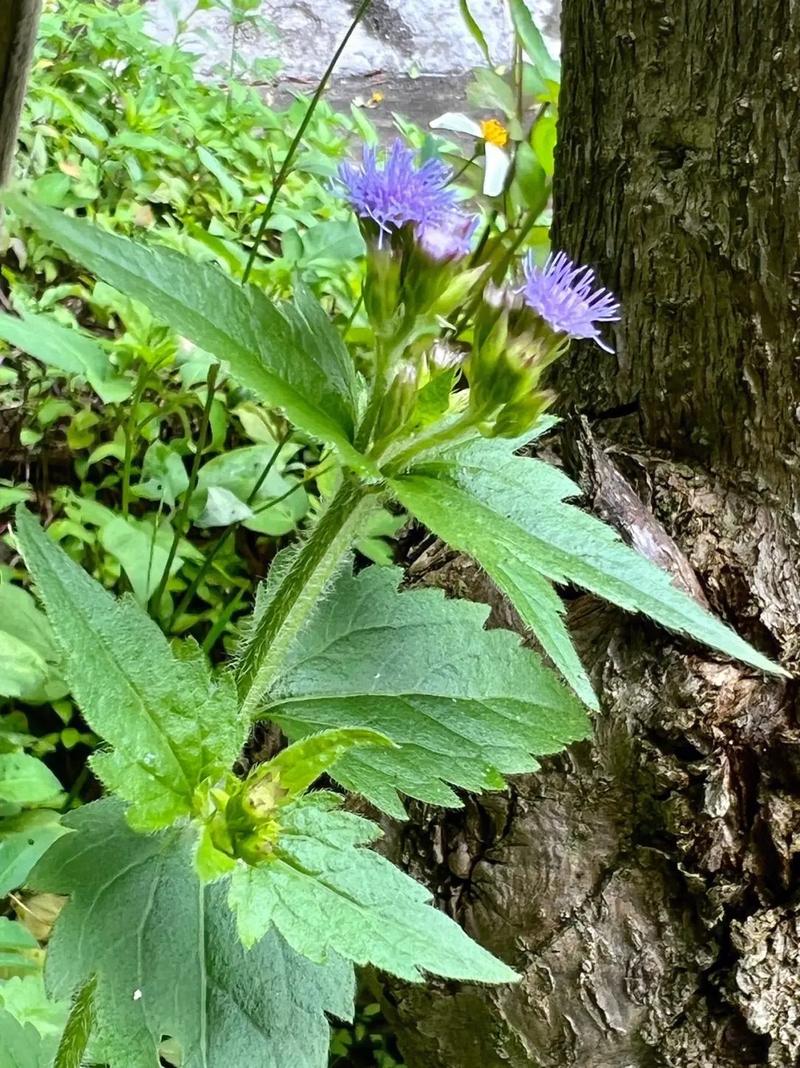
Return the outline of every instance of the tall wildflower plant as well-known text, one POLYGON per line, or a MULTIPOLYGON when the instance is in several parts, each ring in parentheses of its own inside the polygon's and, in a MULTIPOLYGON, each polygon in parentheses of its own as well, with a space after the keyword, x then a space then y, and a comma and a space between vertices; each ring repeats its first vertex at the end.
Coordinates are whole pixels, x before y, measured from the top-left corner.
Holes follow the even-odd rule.
POLYGON ((64 554, 24 506, 17 514, 16 538, 62 652, 67 682, 91 729, 106 742, 91 762, 107 796, 64 817, 65 830, 28 877, 31 887, 68 897, 47 953, 46 982, 53 998, 76 998, 68 1026, 111 1068, 154 1066, 160 1054, 189 1068, 258 1064, 319 1068, 326 1060, 330 1016, 348 1018, 353 1010, 353 966, 369 964, 414 983, 432 974, 463 982, 514 983, 516 960, 498 960, 430 902, 430 893, 371 848, 381 831, 347 803, 354 794, 393 819, 405 819, 407 798, 455 808, 466 793, 504 789, 506 775, 536 771, 539 758, 589 736, 596 697, 567 630, 556 585, 574 584, 769 673, 781 670, 671 584, 667 574, 623 544, 612 530, 574 505, 579 490, 561 471, 517 452, 551 425, 546 371, 574 338, 591 338, 608 351, 621 306, 581 267, 559 252, 542 267, 529 259, 500 280, 481 250, 477 212, 462 199, 449 166, 398 143, 342 167, 335 186, 357 216, 366 245, 365 305, 371 343, 352 354, 314 298, 301 289, 285 304, 173 250, 116 236, 15 193, 7 201, 12 210, 87 268, 219 361, 246 392, 283 412, 303 433, 326 444, 337 471, 335 490, 300 544, 278 556, 264 581, 234 661, 213 667, 193 642, 171 642, 131 597, 116 600, 64 554), (538 640, 538 654, 506 630, 484 630, 487 609, 428 590, 402 591, 399 568, 353 568, 353 547, 373 512, 394 504, 484 568, 538 640), (247 736, 259 720, 278 725, 289 745, 261 763, 248 757, 247 736))

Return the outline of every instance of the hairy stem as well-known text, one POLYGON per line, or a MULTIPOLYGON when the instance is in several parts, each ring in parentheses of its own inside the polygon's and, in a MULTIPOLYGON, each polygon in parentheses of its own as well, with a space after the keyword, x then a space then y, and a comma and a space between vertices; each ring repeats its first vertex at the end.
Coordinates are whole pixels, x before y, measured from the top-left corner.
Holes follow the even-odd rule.
POLYGON ((346 477, 340 488, 302 546, 271 600, 267 610, 253 621, 253 630, 237 667, 236 680, 243 709, 252 716, 256 714, 260 701, 279 672, 284 657, 292 641, 307 618, 363 526, 365 517, 376 505, 375 494, 353 477, 346 477))

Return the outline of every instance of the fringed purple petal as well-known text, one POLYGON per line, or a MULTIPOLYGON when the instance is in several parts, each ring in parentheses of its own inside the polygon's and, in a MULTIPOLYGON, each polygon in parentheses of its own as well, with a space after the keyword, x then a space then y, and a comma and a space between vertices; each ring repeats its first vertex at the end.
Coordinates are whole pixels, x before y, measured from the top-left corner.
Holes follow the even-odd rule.
POLYGON ((554 331, 576 338, 592 339, 607 352, 613 351, 601 338, 597 323, 618 321, 620 317, 620 306, 615 297, 605 289, 595 289, 595 274, 591 268, 573 264, 563 252, 549 255, 543 269, 536 265, 530 253, 524 263, 525 283, 521 290, 526 304, 544 319, 554 331))
POLYGON ((375 150, 365 146, 360 167, 348 162, 339 167, 339 177, 353 210, 362 218, 373 220, 384 233, 410 223, 419 226, 434 226, 441 223, 455 207, 455 192, 446 187, 452 176, 452 170, 439 160, 431 159, 419 165, 415 162, 415 153, 398 139, 393 143, 384 163, 379 163, 375 150))
POLYGON ((416 229, 420 248, 435 261, 446 262, 462 258, 469 254, 474 234, 479 222, 479 216, 468 216, 457 210, 452 210, 438 222, 433 224, 423 224, 416 229))

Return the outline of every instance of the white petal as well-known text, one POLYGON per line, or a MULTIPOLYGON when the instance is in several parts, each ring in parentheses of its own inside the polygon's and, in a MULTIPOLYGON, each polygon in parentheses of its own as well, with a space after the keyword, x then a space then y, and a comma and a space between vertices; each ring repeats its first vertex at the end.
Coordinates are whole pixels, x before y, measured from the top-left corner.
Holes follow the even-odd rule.
POLYGON ((488 141, 485 145, 485 167, 483 189, 483 193, 488 196, 498 196, 503 190, 508 172, 511 163, 509 155, 501 148, 488 141))
POLYGON ((440 129, 467 134, 479 138, 483 138, 483 132, 481 126, 474 120, 462 113, 446 113, 433 120, 429 124, 432 129, 440 129))

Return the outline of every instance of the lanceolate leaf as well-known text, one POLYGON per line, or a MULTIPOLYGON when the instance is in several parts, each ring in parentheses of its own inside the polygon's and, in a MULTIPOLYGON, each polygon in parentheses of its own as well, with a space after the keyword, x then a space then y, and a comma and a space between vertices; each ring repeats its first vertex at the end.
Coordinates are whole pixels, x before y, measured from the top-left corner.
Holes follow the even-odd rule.
POLYGON ((225 883, 202 887, 192 869, 193 834, 189 828, 175 828, 152 835, 134 834, 126 823, 122 805, 110 799, 89 805, 67 816, 65 822, 75 832, 62 838, 38 864, 31 881, 40 889, 71 896, 57 922, 46 961, 46 982, 53 997, 68 997, 96 974, 94 1002, 98 1046, 111 1068, 155 1068, 159 1042, 168 1037, 181 1047, 181 1068, 232 1068, 251 1064, 271 1068, 325 1068, 329 1035, 324 1013, 350 1018, 354 988, 352 968, 333 955, 321 966, 298 956, 274 930, 246 952, 240 943, 225 898, 225 883))
POLYGON ((528 5, 528 0, 509 0, 512 19, 516 31, 520 41, 535 67, 543 78, 558 82, 560 78, 560 63, 550 56, 541 34, 534 21, 528 5))
POLYGON ((84 377, 105 403, 116 403, 128 398, 132 390, 132 381, 117 372, 99 342, 82 331, 64 326, 51 316, 26 314, 23 319, 0 313, 0 338, 35 357, 51 367, 84 377))
POLYGON ((186 645, 180 658, 174 654, 158 626, 128 596, 117 601, 75 563, 48 537, 24 506, 17 511, 17 539, 27 565, 34 578, 56 638, 63 651, 68 683, 89 724, 114 749, 94 755, 92 765, 109 788, 131 803, 129 814, 132 823, 146 830, 161 827, 190 812, 194 789, 206 778, 227 771, 239 753, 248 729, 238 710, 233 685, 226 679, 213 679, 203 656, 197 648, 186 645))
POLYGON ((446 600, 440 591, 422 590, 399 593, 400 569, 371 567, 356 577, 343 573, 291 649, 269 694, 266 714, 294 738, 323 729, 343 726, 372 728, 385 734, 400 747, 347 752, 331 773, 338 781, 399 818, 406 816, 396 791, 433 803, 453 806, 460 802, 446 782, 476 791, 502 788, 504 775, 538 768, 534 755, 558 751, 570 742, 588 736, 589 723, 578 702, 515 636, 504 630, 483 631, 489 608, 468 601, 446 600))
POLYGON ((459 0, 459 8, 463 19, 468 30, 480 49, 488 65, 492 65, 491 57, 487 42, 478 22, 472 14, 469 5, 468 0, 459 0))
MULTIPOLYGON (((544 463, 502 451, 502 442, 488 442, 453 448, 393 484, 398 498, 408 510, 451 545, 476 557, 529 621, 534 614, 524 582, 525 570, 532 569, 556 583, 572 582, 628 610, 643 612, 665 626, 688 635, 764 671, 782 673, 779 668, 672 584, 668 574, 623 543, 613 529, 563 499, 581 493, 578 487, 559 471, 544 463)), ((531 622, 539 635, 542 625, 531 622)))
POLYGON ((17 214, 109 284, 142 303, 182 335, 229 365, 233 377, 270 405, 284 407, 290 419, 311 434, 336 444, 348 462, 364 470, 365 462, 350 444, 355 422, 355 371, 345 346, 313 296, 301 292, 293 305, 273 303, 256 287, 243 287, 212 265, 200 263, 164 246, 141 244, 110 233, 86 221, 72 218, 15 193, 4 197, 17 214))
POLYGON ((469 938, 456 923, 430 904, 429 891, 367 847, 380 833, 374 824, 338 809, 342 798, 319 791, 301 799, 281 811, 281 834, 272 857, 259 867, 240 866, 232 876, 229 898, 243 942, 248 946, 275 927, 295 950, 321 963, 337 952, 360 964, 371 963, 408 981, 420 981, 424 970, 455 979, 500 983, 514 981, 516 974, 469 938))

